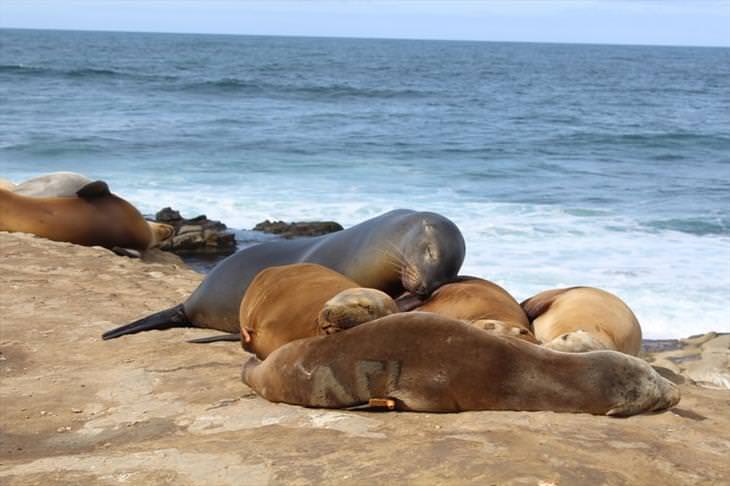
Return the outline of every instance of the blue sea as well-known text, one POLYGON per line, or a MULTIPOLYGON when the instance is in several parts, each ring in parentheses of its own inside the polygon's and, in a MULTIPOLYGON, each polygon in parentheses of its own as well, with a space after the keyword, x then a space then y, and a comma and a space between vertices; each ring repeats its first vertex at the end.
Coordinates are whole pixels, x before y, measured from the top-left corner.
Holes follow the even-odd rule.
POLYGON ((463 273, 486 277, 506 287, 519 301, 545 289, 575 285, 597 286, 618 294, 634 309, 648 338, 679 337, 712 330, 730 332, 730 49, 469 42, 337 39, 15 30, 0 30, 0 176, 16 181, 51 171, 72 171, 108 181, 112 189, 149 214, 171 205, 190 217, 202 213, 243 230, 264 219, 303 220, 332 219, 349 226, 395 207, 437 211, 459 224, 468 244, 463 273))

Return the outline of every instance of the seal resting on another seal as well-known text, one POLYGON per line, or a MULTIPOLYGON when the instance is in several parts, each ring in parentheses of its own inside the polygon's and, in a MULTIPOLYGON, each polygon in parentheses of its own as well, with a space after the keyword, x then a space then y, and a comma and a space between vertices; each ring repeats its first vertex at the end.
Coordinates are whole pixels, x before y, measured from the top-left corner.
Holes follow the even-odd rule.
POLYGON ((296 263, 316 263, 336 271, 363 287, 378 289, 396 298, 407 291, 424 299, 440 286, 456 277, 464 259, 465 245, 463 237, 457 226, 446 218, 435 213, 400 209, 391 211, 344 230, 318 237, 294 240, 280 240, 262 243, 237 252, 219 263, 185 302, 129 324, 104 333, 103 338, 108 339, 152 329, 160 330, 177 327, 211 328, 227 332, 239 332, 239 315, 240 305, 247 288, 258 272, 272 266, 296 263))
POLYGON ((128 202, 110 193, 107 185, 101 181, 96 181, 81 188, 77 193, 77 197, 31 197, 20 195, 10 191, 0 189, 0 231, 31 233, 51 240, 68 242, 88 246, 101 246, 111 249, 117 247, 144 250, 150 247, 155 241, 151 229, 140 213, 128 202))
POLYGON ((241 340, 243 348, 262 359, 286 343, 299 339, 321 335, 332 326, 344 322, 354 325, 398 311, 390 296, 374 289, 361 289, 355 282, 336 272, 317 264, 302 263, 289 265, 270 267, 258 273, 246 292, 240 306, 241 340), (392 303, 392 307, 388 309, 378 307, 377 295, 382 295, 392 303), (361 312, 358 303, 367 304, 373 302, 370 312, 361 312), (358 300, 346 299, 347 295, 360 295, 358 300), (375 295, 377 299, 371 299, 369 295, 375 295))
MULTIPOLYGON (((11 190, 17 194, 34 197, 77 197, 77 193, 84 187, 94 182, 89 178, 81 174, 69 172, 57 172, 35 177, 27 180, 15 186, 11 190)), ((152 233, 152 241, 148 248, 153 248, 157 247, 166 240, 174 236, 174 228, 170 225, 149 221, 145 221, 149 226, 152 233)))
POLYGON ((456 281, 446 284, 436 290, 427 301, 413 310, 423 312, 430 312, 453 319, 475 324, 480 328, 499 335, 511 335, 533 343, 539 342, 533 336, 527 316, 517 301, 504 289, 495 283, 480 278, 463 276, 456 281))
POLYGON ((571 352, 582 352, 603 349, 615 350, 635 356, 639 354, 641 347, 642 332, 637 318, 628 306, 615 295, 600 289, 588 287, 573 287, 569 288, 544 291, 526 300, 521 304, 532 323, 535 336, 546 347, 560 351, 571 352))
POLYGON ((461 322, 430 313, 408 312, 387 316, 340 333, 294 341, 279 348, 262 362, 253 357, 244 365, 242 376, 245 383, 267 400, 313 407, 338 408, 356 407, 373 402, 390 401, 396 409, 429 412, 451 412, 471 410, 503 410, 577 412, 623 416, 664 409, 676 404, 680 397, 678 388, 641 359, 612 351, 598 351, 587 353, 561 353, 515 339, 494 336, 461 322))
POLYGON ((358 325, 392 314, 400 312, 397 303, 385 293, 375 289, 358 287, 344 290, 326 302, 319 314, 318 321, 321 329, 324 333, 329 334, 349 329, 358 325))

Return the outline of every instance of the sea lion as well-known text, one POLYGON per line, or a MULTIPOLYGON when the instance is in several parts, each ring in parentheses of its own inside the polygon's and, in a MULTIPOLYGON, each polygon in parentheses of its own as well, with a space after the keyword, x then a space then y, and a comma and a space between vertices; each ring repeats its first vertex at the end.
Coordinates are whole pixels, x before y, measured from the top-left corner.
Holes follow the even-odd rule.
POLYGON ((533 343, 538 343, 531 331, 528 318, 518 302, 504 289, 495 283, 480 278, 463 276, 456 281, 444 285, 433 292, 429 299, 414 309, 421 312, 430 312, 453 319, 475 324, 482 329, 500 335, 511 335, 533 343))
POLYGON ((318 317, 318 323, 322 332, 326 334, 333 334, 382 317, 399 312, 398 304, 389 295, 376 289, 358 287, 345 289, 327 301, 322 308, 318 317))
POLYGON ((640 324, 631 309, 618 297, 601 289, 586 287, 573 287, 569 288, 544 291, 526 300, 521 304, 532 324, 535 336, 545 347, 566 352, 581 352, 603 349, 614 350, 636 356, 640 352, 642 335, 640 324))
POLYGON ((194 327, 215 329, 231 333, 239 331, 239 311, 243 296, 251 281, 259 271, 272 266, 296 263, 316 263, 336 271, 363 287, 376 288, 395 298, 408 291, 424 299, 440 286, 456 277, 464 259, 465 245, 463 237, 457 226, 446 218, 435 213, 401 209, 391 211, 345 230, 313 238, 264 242, 235 253, 219 263, 185 302, 129 324, 104 333, 103 338, 108 339, 152 329, 160 330, 176 327, 194 327))
MULTIPOLYGON (((76 197, 79 190, 93 182, 91 179, 81 174, 69 172, 57 172, 35 177, 27 180, 15 186, 12 190, 17 194, 35 197, 76 197)), ((147 221, 147 223, 152 233, 152 240, 148 248, 154 248, 160 246, 160 244, 173 236, 175 231, 172 226, 165 224, 147 221)))
POLYGON ((397 307, 388 295, 374 289, 362 289, 352 280, 334 271, 317 264, 301 263, 297 264, 270 267, 259 272, 248 287, 240 306, 240 320, 243 349, 263 359, 272 352, 290 341, 324 334, 329 327, 345 322, 353 325, 387 315, 387 309, 378 312, 376 306, 368 313, 359 312, 358 303, 369 303, 368 295, 376 292, 383 295, 392 302, 391 312, 397 312, 397 307), (346 299, 346 295, 359 295, 360 300, 346 299), (354 294, 340 294, 352 290, 354 294), (328 302, 337 296, 334 303, 328 302))
POLYGON ((268 400, 312 407, 339 408, 358 407, 374 400, 376 404, 390 401, 391 408, 429 412, 451 412, 471 410, 497 410, 577 412, 623 416, 668 408, 676 404, 680 397, 678 387, 662 377, 641 359, 612 351, 598 351, 587 353, 562 353, 511 338, 494 336, 465 323, 429 313, 409 312, 390 315, 336 334, 293 341, 276 350, 262 362, 253 356, 243 367, 242 380, 257 393, 268 400))
POLYGON ((23 196, 10 191, 0 189, 0 231, 19 232, 30 233, 56 241, 63 241, 88 246, 101 246, 112 249, 116 247, 146 250, 154 241, 152 231, 140 213, 128 202, 110 193, 107 185, 100 180, 82 187, 77 193, 77 197, 54 197, 44 198, 23 196))
POLYGON ((17 194, 34 197, 76 197, 77 192, 85 186, 93 182, 90 178, 77 173, 67 172, 56 172, 34 177, 20 183, 15 186, 14 191, 17 194))

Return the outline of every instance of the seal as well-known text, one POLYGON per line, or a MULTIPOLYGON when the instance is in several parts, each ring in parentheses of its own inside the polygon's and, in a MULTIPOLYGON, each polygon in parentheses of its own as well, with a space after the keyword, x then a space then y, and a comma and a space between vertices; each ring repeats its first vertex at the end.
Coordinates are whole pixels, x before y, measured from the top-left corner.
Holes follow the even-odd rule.
POLYGON ((343 332, 290 342, 270 354, 263 362, 253 356, 243 367, 242 380, 257 393, 267 400, 311 407, 344 408, 391 402, 388 408, 427 412, 453 412, 471 410, 497 410, 575 412, 624 416, 665 409, 678 403, 680 396, 678 388, 641 359, 613 351, 598 351, 587 353, 561 353, 516 339, 495 336, 462 322, 429 313, 407 312, 387 316, 343 332))
POLYGON ((265 242, 239 251, 219 263, 185 302, 173 307, 104 333, 102 338, 107 339, 153 329, 161 330, 176 327, 194 327, 215 329, 226 332, 240 332, 239 315, 240 305, 247 288, 258 272, 268 267, 296 263, 316 263, 336 271, 364 287, 380 290, 395 298, 408 291, 422 298, 429 296, 435 289, 456 277, 464 259, 465 247, 463 236, 455 224, 439 214, 401 209, 394 210, 341 231, 313 238, 265 242))
POLYGON ((67 172, 56 172, 34 177, 22 182, 15 186, 14 191, 17 194, 34 197, 75 197, 77 192, 82 188, 94 181, 87 177, 77 173, 67 172))
MULTIPOLYGON (((27 180, 10 189, 17 194, 34 197, 77 197, 77 193, 84 187, 94 182, 89 178, 81 174, 69 172, 57 172, 35 177, 27 180)), ((155 248, 173 236, 175 231, 172 226, 165 224, 147 221, 147 223, 152 233, 152 240, 148 248, 155 248)))
POLYGON ((360 312, 359 304, 369 305, 368 294, 376 292, 385 296, 392 303, 391 312, 397 312, 397 308, 391 298, 382 292, 372 289, 362 289, 352 280, 334 271, 317 264, 301 263, 267 268, 258 273, 249 286, 240 305, 241 341, 244 349, 262 359, 283 345, 294 340, 316 336, 324 333, 334 325, 345 323, 353 325, 387 315, 384 307, 380 313, 377 306, 371 306, 371 312, 360 312))
POLYGON ((433 292, 429 299, 413 310, 423 312, 431 312, 446 317, 474 324, 480 328, 499 335, 511 335, 533 343, 537 343, 530 329, 530 323, 527 316, 520 305, 505 289, 490 281, 475 277, 461 276, 455 281, 444 285, 433 292))
POLYGON ((635 356, 640 353, 642 334, 640 324, 631 309, 618 297, 601 289, 589 287, 574 287, 544 291, 526 300, 521 304, 532 324, 535 336, 545 347, 566 352, 582 352, 603 349, 614 350, 635 356))
POLYGON ((101 246, 111 249, 116 247, 146 250, 154 241, 152 231, 140 213, 128 202, 110 193, 107 185, 100 180, 83 186, 77 193, 77 197, 54 197, 44 198, 23 196, 10 191, 0 189, 0 231, 31 233, 51 240, 68 242, 88 246, 101 246))
POLYGON ((317 318, 321 331, 326 334, 331 334, 349 329, 356 326, 400 311, 396 302, 387 294, 376 289, 358 287, 343 290, 325 303, 317 318))

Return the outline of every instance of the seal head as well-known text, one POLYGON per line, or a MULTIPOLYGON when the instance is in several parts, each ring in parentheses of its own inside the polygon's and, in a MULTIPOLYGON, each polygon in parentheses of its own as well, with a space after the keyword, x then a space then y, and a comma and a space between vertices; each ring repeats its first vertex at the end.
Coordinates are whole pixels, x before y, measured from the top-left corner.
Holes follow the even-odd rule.
POLYGON ((410 234, 402 240, 404 244, 400 249, 401 279, 403 287, 408 291, 422 299, 426 298, 438 288, 454 279, 462 265, 465 255, 465 243, 462 235, 454 223, 444 218, 424 218, 421 222, 408 230, 410 234))

